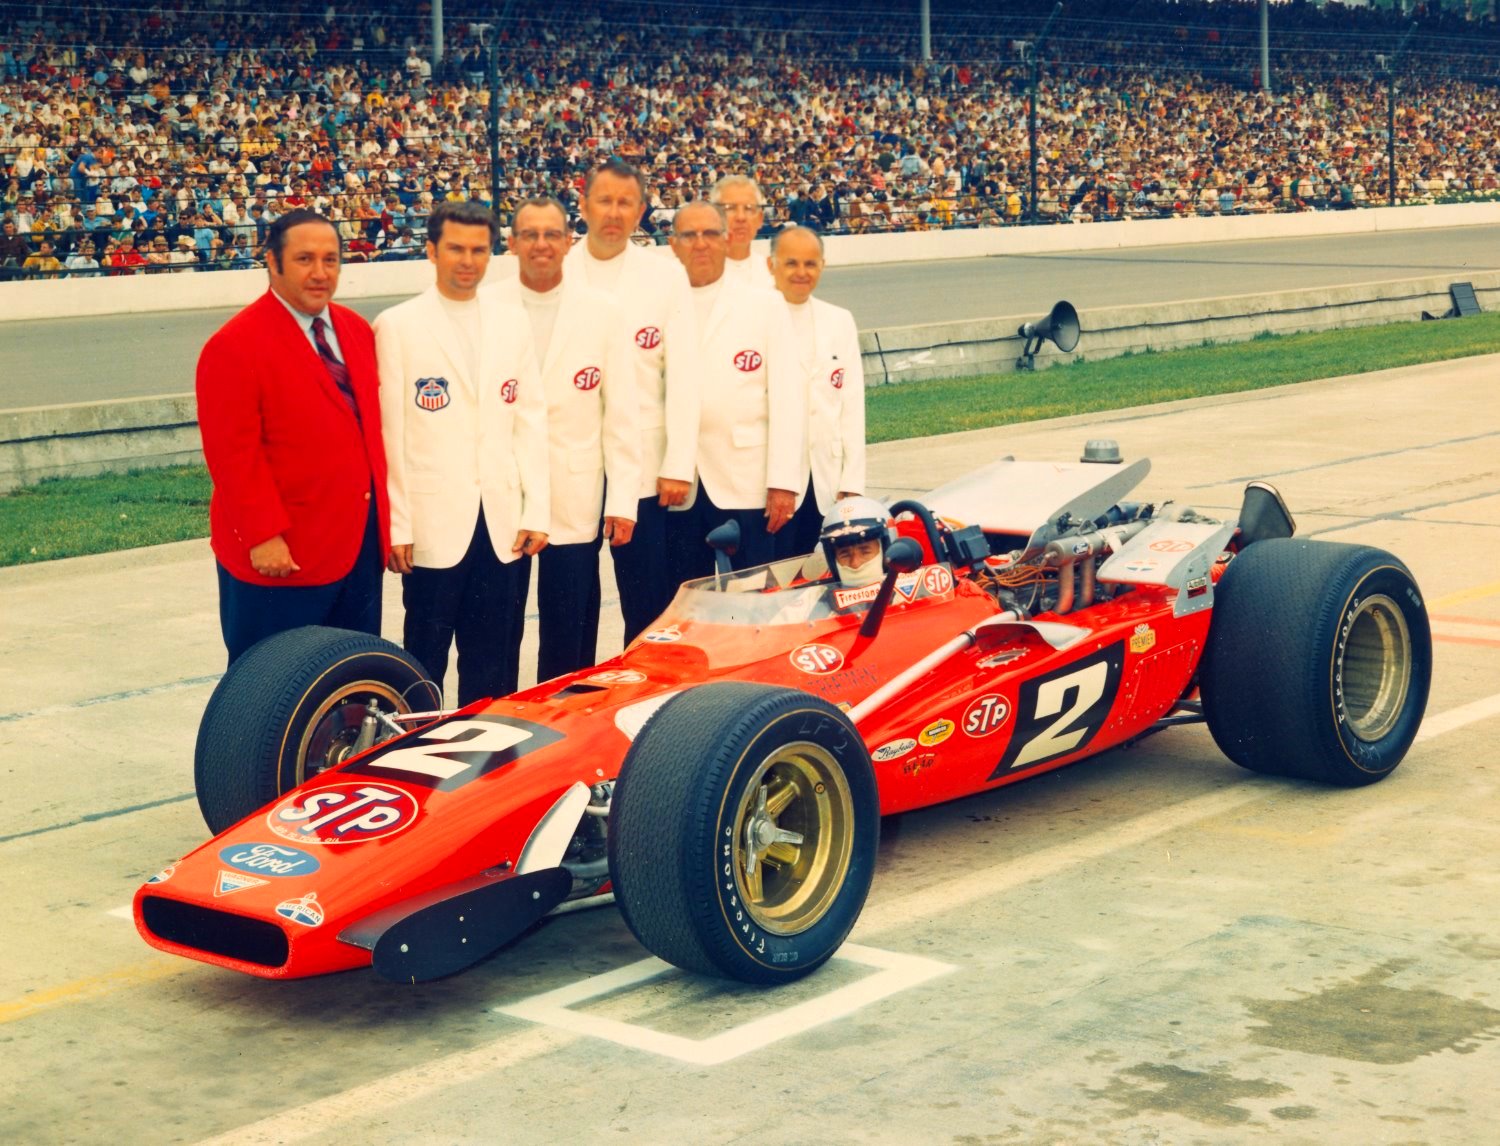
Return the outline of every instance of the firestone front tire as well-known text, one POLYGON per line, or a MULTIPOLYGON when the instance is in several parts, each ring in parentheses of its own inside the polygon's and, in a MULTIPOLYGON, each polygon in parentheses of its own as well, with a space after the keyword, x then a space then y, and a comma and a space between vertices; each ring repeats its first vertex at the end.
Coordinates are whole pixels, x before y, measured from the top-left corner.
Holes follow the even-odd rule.
POLYGON ((1380 549, 1291 538, 1257 541, 1236 556, 1220 579, 1200 679, 1205 716, 1214 739, 1230 759, 1251 770, 1351 788, 1383 779, 1401 762, 1416 736, 1425 710, 1432 668, 1431 634, 1425 605, 1412 575, 1400 561, 1380 549))
POLYGON ((263 639, 236 660, 214 690, 200 724, 195 753, 195 785, 200 809, 209 828, 216 835, 287 791, 344 759, 354 742, 369 702, 374 699, 387 714, 441 708, 441 694, 418 661, 393 643, 363 632, 308 626, 263 639))
POLYGON ((879 803, 875 778, 863 741, 842 711, 798 690, 743 683, 702 685, 670 700, 643 726, 624 762, 615 787, 609 825, 609 866, 617 902, 632 933, 656 956, 688 970, 766 986, 793 981, 823 965, 843 943, 862 909, 873 876, 879 832, 879 803))

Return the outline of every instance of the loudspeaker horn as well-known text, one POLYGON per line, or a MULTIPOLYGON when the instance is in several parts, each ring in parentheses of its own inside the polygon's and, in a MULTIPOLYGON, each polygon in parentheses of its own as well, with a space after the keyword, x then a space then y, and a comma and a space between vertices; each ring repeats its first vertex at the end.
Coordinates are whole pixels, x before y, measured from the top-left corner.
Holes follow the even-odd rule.
POLYGON ((1018 329, 1018 335, 1025 339, 1022 353, 1016 363, 1016 370, 1034 370, 1035 355, 1045 341, 1051 341, 1062 353, 1069 353, 1077 347, 1081 333, 1081 327, 1078 314, 1072 304, 1064 300, 1057 302, 1046 317, 1035 322, 1024 323, 1018 329))

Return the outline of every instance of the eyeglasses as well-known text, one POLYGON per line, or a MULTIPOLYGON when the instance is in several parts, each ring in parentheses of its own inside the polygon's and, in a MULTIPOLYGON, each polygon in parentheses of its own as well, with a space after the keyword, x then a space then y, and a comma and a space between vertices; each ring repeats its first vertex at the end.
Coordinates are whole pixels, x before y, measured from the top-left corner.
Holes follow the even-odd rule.
POLYGON ((685 231, 675 232, 674 239, 687 244, 693 244, 701 240, 707 242, 715 242, 724 238, 724 231, 720 229, 706 229, 708 230, 685 231))
POLYGON ((534 244, 541 240, 551 243, 562 242, 566 237, 566 233, 560 230, 553 229, 544 231, 528 230, 516 232, 515 236, 520 243, 534 244))

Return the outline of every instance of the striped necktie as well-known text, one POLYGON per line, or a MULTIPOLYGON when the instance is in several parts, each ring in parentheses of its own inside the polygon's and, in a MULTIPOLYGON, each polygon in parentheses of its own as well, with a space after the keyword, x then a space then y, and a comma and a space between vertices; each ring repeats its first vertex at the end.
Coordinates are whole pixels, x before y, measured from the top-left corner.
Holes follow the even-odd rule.
POLYGON ((327 339, 325 332, 326 323, 322 317, 314 317, 311 326, 318 353, 331 378, 339 389, 358 422, 360 418, 357 402, 352 386, 348 367, 336 357, 327 339))

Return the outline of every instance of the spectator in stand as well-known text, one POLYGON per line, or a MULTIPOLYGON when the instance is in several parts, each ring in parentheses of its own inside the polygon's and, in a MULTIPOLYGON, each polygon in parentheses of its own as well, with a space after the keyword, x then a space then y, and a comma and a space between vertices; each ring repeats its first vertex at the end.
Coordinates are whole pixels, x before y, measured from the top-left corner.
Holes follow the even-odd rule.
POLYGON ((33 254, 30 243, 19 232, 16 222, 8 217, 0 228, 0 277, 15 277, 17 272, 33 254))
POLYGON ((95 257, 95 247, 92 241, 86 239, 81 241, 77 248, 65 261, 65 266, 72 277, 84 277, 97 273, 101 266, 95 257))
POLYGON ((164 235, 151 238, 149 248, 145 252, 144 256, 147 266, 146 273, 164 273, 170 270, 174 260, 168 243, 164 235))
POLYGON ((38 251, 26 259, 22 268, 27 274, 42 277, 57 277, 64 268, 62 262, 57 259, 52 242, 44 238, 40 241, 38 251))

